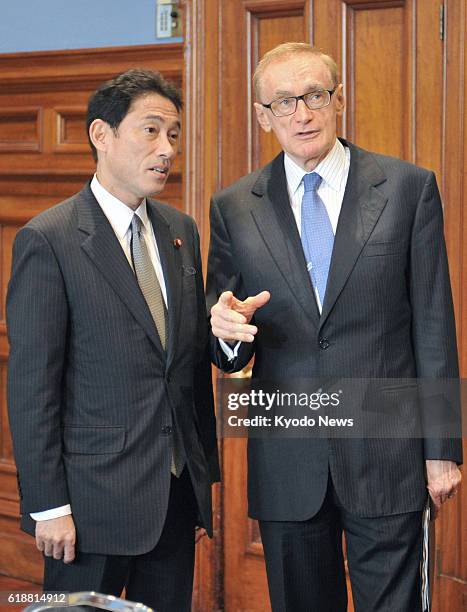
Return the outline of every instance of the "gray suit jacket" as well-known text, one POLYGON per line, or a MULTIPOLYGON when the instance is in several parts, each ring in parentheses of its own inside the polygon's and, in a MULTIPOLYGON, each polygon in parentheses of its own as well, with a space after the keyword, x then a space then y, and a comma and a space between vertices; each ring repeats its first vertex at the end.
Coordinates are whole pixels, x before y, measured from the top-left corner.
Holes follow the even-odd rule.
POLYGON ((84 552, 125 555, 142 554, 156 545, 165 520, 170 484, 171 428, 178 427, 185 448, 189 470, 204 527, 211 533, 211 483, 219 478, 206 318, 198 234, 193 219, 160 202, 148 201, 148 210, 160 253, 168 297, 168 353, 164 352, 154 323, 135 276, 110 225, 87 184, 82 191, 65 202, 37 216, 18 232, 14 245, 12 273, 7 296, 7 317, 10 348, 8 383, 9 414, 19 478, 23 528, 32 533, 35 525, 28 514, 70 503, 77 530, 78 549, 84 552), (177 237, 183 241, 178 249, 173 243, 177 237))
MULTIPOLYGON (((211 240, 207 280, 208 306, 213 305, 222 291, 231 290, 241 299, 267 289, 271 294, 270 302, 256 312, 254 322, 260 329, 253 344, 242 344, 238 358, 230 364, 214 339, 212 343, 212 359, 217 366, 229 372, 243 368, 254 354, 253 378, 271 382, 324 377, 341 377, 364 381, 372 379, 397 379, 430 378, 453 378, 458 376, 455 328, 443 230, 442 209, 434 174, 398 159, 373 154, 344 141, 351 151, 350 169, 336 234, 327 288, 321 315, 317 307, 287 191, 282 154, 263 168, 247 176, 213 197, 211 211, 211 240)), ((462 460, 460 439, 387 438, 331 439, 270 439, 260 438, 249 439, 248 456, 249 515, 265 520, 304 520, 316 514, 323 500, 330 470, 340 500, 348 510, 365 517, 421 510, 426 500, 424 459, 462 460)))

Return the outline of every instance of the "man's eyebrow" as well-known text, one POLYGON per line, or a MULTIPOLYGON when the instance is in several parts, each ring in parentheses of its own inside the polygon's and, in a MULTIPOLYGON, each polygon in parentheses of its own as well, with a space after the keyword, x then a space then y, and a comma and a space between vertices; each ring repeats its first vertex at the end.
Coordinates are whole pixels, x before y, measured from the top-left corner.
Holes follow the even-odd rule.
MULTIPOLYGON (((303 88, 305 92, 306 93, 317 90, 321 90, 326 88, 320 83, 313 82, 313 83, 306 84, 303 88)), ((291 91, 285 90, 276 90, 273 95, 282 96, 292 96, 294 95, 291 91)))
MULTIPOLYGON (((163 116, 150 113, 152 114, 145 115, 143 119, 143 121, 145 121, 149 119, 158 121, 164 123, 169 122, 163 116)), ((179 120, 175 120, 177 121, 174 121, 174 127, 181 128, 181 124, 179 120)))
POLYGON ((285 90, 276 90, 274 93, 274 95, 281 96, 288 96, 293 94, 289 91, 285 90))

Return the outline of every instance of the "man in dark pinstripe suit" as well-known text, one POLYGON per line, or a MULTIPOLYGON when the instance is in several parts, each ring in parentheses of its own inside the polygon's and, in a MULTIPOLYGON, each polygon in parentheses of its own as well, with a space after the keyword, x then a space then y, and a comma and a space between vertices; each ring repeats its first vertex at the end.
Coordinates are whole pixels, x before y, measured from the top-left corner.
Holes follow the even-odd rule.
MULTIPOLYGON (((244 177, 212 198, 211 235, 207 288, 212 317, 214 363, 227 372, 239 371, 254 355, 253 379, 279 384, 296 379, 339 377, 361 381, 384 379, 386 397, 407 397, 405 408, 417 414, 416 378, 445 379, 458 377, 455 329, 444 237, 441 202, 433 173, 399 160, 367 152, 336 136, 336 119, 344 110, 343 88, 333 59, 303 43, 290 43, 270 51, 260 63, 255 73, 256 113, 262 129, 274 132, 284 152, 262 169, 244 177)), ((346 533, 347 555, 355 609, 359 612, 421 612, 420 575, 422 512, 429 492, 437 507, 453 494, 461 478, 456 464, 462 461, 461 440, 454 438, 348 438, 250 438, 248 448, 248 495, 250 516, 259 520, 273 612, 342 612, 348 608, 342 548, 342 530, 346 533)), ((338 416, 346 416, 346 400, 345 396, 338 416)))
POLYGON ((8 402, 20 491, 23 529, 35 535, 38 548, 45 554, 44 589, 63 591, 92 590, 119 595, 125 586, 127 598, 140 601, 160 611, 191 610, 195 529, 202 527, 212 536, 211 483, 218 479, 218 469, 206 315, 198 234, 192 218, 148 197, 162 191, 179 146, 181 99, 178 90, 157 73, 133 69, 102 85, 89 101, 87 122, 89 138, 97 166, 95 177, 76 195, 30 221, 16 236, 7 303, 7 316, 10 347, 8 402))

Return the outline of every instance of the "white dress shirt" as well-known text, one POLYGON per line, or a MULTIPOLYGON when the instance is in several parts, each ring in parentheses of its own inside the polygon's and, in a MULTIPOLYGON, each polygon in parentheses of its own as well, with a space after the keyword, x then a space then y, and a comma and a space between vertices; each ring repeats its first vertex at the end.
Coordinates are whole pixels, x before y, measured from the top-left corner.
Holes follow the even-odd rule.
MULTIPOLYGON (((334 234, 335 234, 343 200, 350 164, 350 150, 337 139, 335 145, 324 159, 317 165, 313 171, 321 176, 322 180, 318 189, 318 193, 326 208, 334 234)), ((306 174, 302 168, 285 153, 284 158, 284 165, 290 202, 300 235, 301 233, 301 205, 304 193, 303 178, 306 174)))
MULTIPOLYGON (((341 209, 350 166, 350 150, 342 144, 337 138, 335 144, 324 159, 312 170, 321 176, 322 180, 318 189, 318 193, 326 208, 331 224, 334 235, 335 234, 341 209)), ((307 173, 285 152, 284 157, 284 165, 290 202, 300 236, 301 234, 301 205, 304 193, 303 177, 307 173)), ((239 342, 233 347, 229 346, 225 341, 218 340, 229 361, 237 357, 238 351, 241 343, 239 342)), ((319 311, 321 314, 322 306, 318 293, 315 289, 315 295, 319 311)))
POLYGON ((129 207, 106 190, 99 182, 96 175, 92 179, 90 187, 95 197, 113 229, 127 258, 131 267, 132 265, 130 246, 131 232, 131 223, 135 213, 141 218, 142 224, 142 233, 145 240, 150 258, 155 270, 159 282, 166 307, 167 307, 167 293, 158 249, 152 225, 148 217, 145 199, 135 212, 129 207))
MULTIPOLYGON (((99 182, 96 175, 93 176, 90 187, 97 201, 108 220, 126 256, 130 266, 132 267, 132 261, 130 247, 132 217, 136 214, 142 219, 142 231, 151 261, 155 269, 165 303, 167 308, 167 292, 158 249, 152 225, 148 217, 145 199, 135 212, 133 210, 106 190, 99 182)), ((71 506, 68 504, 63 506, 40 512, 30 514, 31 518, 37 521, 48 520, 71 514, 71 506)))

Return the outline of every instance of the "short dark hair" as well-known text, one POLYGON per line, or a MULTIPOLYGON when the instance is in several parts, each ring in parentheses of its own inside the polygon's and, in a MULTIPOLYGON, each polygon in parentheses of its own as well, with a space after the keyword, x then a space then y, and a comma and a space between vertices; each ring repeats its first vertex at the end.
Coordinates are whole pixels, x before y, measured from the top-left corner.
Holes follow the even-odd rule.
POLYGON ((101 85, 91 96, 88 103, 86 127, 93 157, 97 162, 97 152, 89 136, 89 128, 94 120, 100 119, 107 123, 116 130, 129 111, 132 104, 136 99, 150 93, 156 93, 170 100, 179 112, 182 108, 182 94, 176 85, 166 80, 159 72, 143 69, 132 69, 118 75, 101 85))

